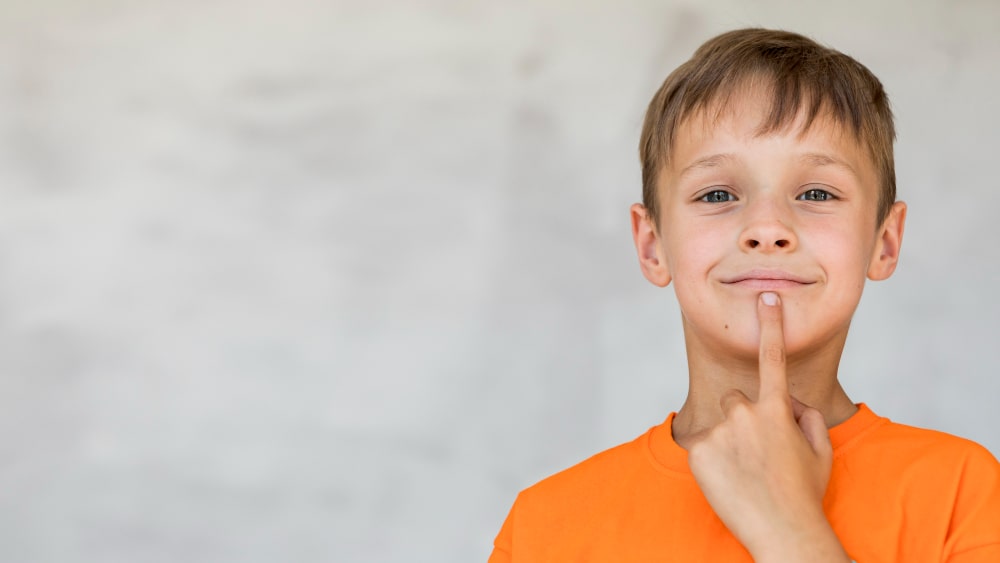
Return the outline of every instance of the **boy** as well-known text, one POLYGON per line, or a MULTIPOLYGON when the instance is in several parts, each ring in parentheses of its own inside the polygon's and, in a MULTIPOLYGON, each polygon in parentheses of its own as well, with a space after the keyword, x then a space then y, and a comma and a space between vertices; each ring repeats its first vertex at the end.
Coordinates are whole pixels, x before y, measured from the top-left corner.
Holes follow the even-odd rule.
POLYGON ((680 410, 632 442, 612 448, 522 491, 497 537, 490 562, 581 561, 719 561, 1000 562, 1000 464, 980 445, 954 436, 897 424, 850 400, 836 379, 847 331, 866 279, 885 280, 896 269, 907 207, 895 199, 893 118, 881 83, 859 62, 794 33, 756 29, 732 31, 710 40, 667 78, 648 108, 640 144, 644 204, 631 207, 632 230, 642 272, 657 287, 673 283, 680 306, 689 367, 689 395, 680 410))

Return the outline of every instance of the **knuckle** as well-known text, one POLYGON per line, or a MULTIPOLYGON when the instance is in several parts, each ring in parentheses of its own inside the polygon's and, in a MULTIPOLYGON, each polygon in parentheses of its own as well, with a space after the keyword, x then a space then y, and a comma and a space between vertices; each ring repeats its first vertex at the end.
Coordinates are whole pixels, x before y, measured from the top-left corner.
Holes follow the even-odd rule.
POLYGON ((691 467, 702 467, 711 465, 713 454, 710 440, 702 439, 690 445, 687 452, 688 462, 691 467))
POLYGON ((784 347, 780 344, 774 343, 772 344, 768 344, 765 348, 765 356, 768 361, 779 363, 784 363, 785 355, 784 347))
POLYGON ((733 403, 732 409, 735 414, 741 415, 747 413, 750 409, 750 405, 746 400, 741 397, 741 398, 733 403))
POLYGON ((700 462, 704 456, 705 448, 705 442, 703 440, 692 443, 688 448, 688 457, 690 462, 700 462))
POLYGON ((729 401, 728 408, 725 414, 727 419, 743 420, 751 411, 751 406, 743 397, 729 401))
POLYGON ((728 413, 746 406, 746 398, 739 390, 731 390, 724 392, 720 399, 720 405, 724 412, 728 413))

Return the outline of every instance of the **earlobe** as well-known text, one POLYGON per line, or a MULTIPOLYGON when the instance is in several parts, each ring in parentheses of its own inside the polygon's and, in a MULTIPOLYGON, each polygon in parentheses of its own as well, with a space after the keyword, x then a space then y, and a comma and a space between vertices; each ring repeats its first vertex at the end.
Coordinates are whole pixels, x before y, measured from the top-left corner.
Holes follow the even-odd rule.
POLYGON ((867 274, 868 278, 874 281, 880 281, 886 279, 892 275, 898 263, 905 223, 907 208, 905 202, 895 202, 892 207, 881 228, 869 265, 867 274))
POLYGON ((666 287, 672 279, 665 259, 662 255, 656 228, 646 208, 642 205, 637 203, 630 207, 632 232, 635 245, 637 251, 641 269, 644 275, 650 282, 659 287, 666 287))

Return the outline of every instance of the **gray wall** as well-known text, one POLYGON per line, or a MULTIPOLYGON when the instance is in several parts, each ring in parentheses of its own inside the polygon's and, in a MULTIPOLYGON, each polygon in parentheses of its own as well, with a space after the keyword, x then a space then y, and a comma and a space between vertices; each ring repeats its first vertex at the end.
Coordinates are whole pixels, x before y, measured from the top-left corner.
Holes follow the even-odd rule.
POLYGON ((483 561, 517 490, 590 454, 636 436, 682 404, 686 384, 680 324, 672 292, 651 287, 639 274, 629 234, 627 207, 640 196, 636 145, 644 107, 664 76, 706 38, 727 28, 758 25, 796 29, 858 57, 884 80, 898 116, 897 164, 901 197, 911 205, 902 263, 894 279, 867 287, 842 364, 842 378, 850 396, 897 420, 967 436, 1000 453, 1000 330, 997 151, 1000 146, 1000 6, 990 1, 792 3, 727 1, 529 2, 327 2, 303 0, 4 1, 0 13, 0 560, 23 562, 483 561))

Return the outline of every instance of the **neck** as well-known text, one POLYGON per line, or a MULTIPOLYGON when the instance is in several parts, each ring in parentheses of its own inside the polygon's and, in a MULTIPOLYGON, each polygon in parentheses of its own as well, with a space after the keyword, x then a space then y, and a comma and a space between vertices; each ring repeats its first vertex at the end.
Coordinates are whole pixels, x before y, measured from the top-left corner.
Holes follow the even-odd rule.
MULTIPOLYGON (((674 418, 672 430, 675 441, 685 448, 720 423, 724 418, 720 403, 722 395, 732 389, 739 390, 752 401, 756 401, 759 389, 759 373, 757 357, 735 357, 711 352, 723 347, 703 343, 686 325, 685 336, 689 370, 689 391, 686 401, 674 418)), ((837 378, 839 362, 846 340, 846 331, 817 348, 789 355, 786 360, 789 392, 792 397, 822 413, 829 428, 842 422, 855 413, 857 408, 842 388, 837 378)))

